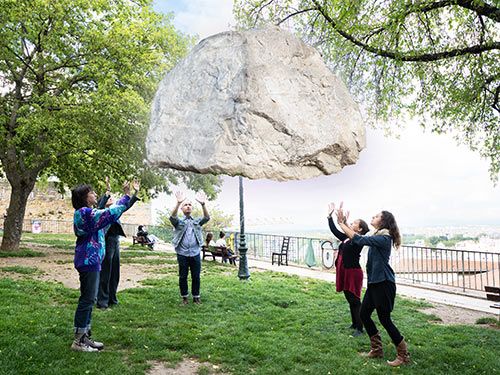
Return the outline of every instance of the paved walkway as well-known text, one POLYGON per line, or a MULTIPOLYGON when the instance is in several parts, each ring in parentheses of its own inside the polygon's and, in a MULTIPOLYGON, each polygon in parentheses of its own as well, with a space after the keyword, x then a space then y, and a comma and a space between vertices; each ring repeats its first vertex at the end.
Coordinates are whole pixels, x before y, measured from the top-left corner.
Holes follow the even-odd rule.
MULTIPOLYGON (((404 296, 428 301, 482 312, 490 314, 496 314, 491 307, 490 309, 491 302, 485 299, 485 293, 471 291, 472 296, 465 296, 457 293, 451 290, 440 291, 423 287, 417 287, 410 284, 406 284, 404 280, 398 280, 397 289, 397 293, 404 296)), ((279 272, 322 280, 330 282, 335 282, 335 273, 315 268, 310 268, 295 266, 282 266, 272 265, 271 263, 252 259, 249 259, 250 273, 252 268, 260 269, 279 272)), ((173 251, 173 247, 169 244, 159 244, 155 249, 166 251, 173 251)))

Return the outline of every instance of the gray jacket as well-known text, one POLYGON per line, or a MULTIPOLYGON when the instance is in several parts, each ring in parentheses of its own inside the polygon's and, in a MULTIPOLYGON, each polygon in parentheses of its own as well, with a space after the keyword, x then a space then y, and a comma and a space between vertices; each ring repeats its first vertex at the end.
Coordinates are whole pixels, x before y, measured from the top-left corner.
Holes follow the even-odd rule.
MULTIPOLYGON (((174 228, 174 234, 173 238, 172 243, 176 249, 180 244, 185 233, 186 229, 186 223, 184 218, 174 217, 170 216, 170 221, 174 228)), ((202 246, 204 242, 202 232, 202 226, 210 220, 209 216, 199 218, 192 218, 193 222, 194 232, 196 240, 200 247, 202 246)))

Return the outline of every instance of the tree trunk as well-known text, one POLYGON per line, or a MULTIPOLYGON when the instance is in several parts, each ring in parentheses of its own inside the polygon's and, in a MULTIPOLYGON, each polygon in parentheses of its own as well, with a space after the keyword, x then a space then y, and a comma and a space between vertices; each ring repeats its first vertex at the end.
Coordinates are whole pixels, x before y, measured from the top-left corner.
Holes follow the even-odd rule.
POLYGON ((0 250, 5 251, 18 251, 20 243, 23 223, 28 197, 34 187, 36 181, 36 177, 24 179, 19 178, 9 179, 11 187, 11 192, 9 206, 7 212, 7 216, 4 222, 4 231, 0 250))

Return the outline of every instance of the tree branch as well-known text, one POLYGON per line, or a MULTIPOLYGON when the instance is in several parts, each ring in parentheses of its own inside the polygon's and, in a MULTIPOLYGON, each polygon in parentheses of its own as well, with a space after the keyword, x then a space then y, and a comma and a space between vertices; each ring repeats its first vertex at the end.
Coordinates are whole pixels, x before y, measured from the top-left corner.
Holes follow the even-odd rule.
POLYGON ((254 14, 256 11, 255 21, 253 26, 255 27, 260 17, 260 15, 263 9, 265 8, 275 1, 276 0, 271 0, 266 3, 259 6, 255 6, 250 12, 250 14, 254 14))
POLYGON ((478 54, 492 50, 500 49, 500 42, 492 42, 470 46, 463 48, 457 48, 435 53, 420 53, 412 51, 402 52, 396 52, 374 47, 365 43, 338 27, 337 23, 327 14, 323 7, 319 4, 317 0, 312 0, 317 6, 318 10, 327 22, 331 25, 333 29, 343 37, 359 47, 378 56, 400 61, 413 62, 429 62, 470 54, 478 54))
POLYGON ((408 6, 408 10, 405 14, 405 16, 414 13, 425 13, 434 10, 447 7, 454 6, 458 6, 472 11, 480 15, 484 16, 493 20, 500 23, 500 8, 490 5, 481 0, 443 0, 441 1, 430 2, 428 3, 424 2, 420 2, 408 6))
POLYGON ((494 97, 493 99, 492 108, 496 110, 496 111, 500 113, 500 107, 499 103, 500 93, 500 85, 498 85, 495 91, 494 97))
POLYGON ((311 8, 308 8, 300 10, 297 11, 288 15, 284 18, 277 22, 276 25, 280 25, 284 22, 290 18, 300 14, 315 10, 319 10, 315 7, 311 8))
POLYGON ((18 78, 23 81, 25 73, 28 68, 35 76, 36 74, 36 73, 32 67, 30 65, 30 61, 26 61, 23 57, 16 53, 13 49, 8 46, 5 46, 5 48, 13 54, 24 66, 19 77, 18 78))
MULTIPOLYGON (((497 6, 490 5, 485 2, 481 0, 459 0, 455 3, 457 5, 475 12, 479 15, 489 18, 497 22, 500 22, 500 8, 497 6)), ((451 1, 452 5, 455 1, 451 1)))

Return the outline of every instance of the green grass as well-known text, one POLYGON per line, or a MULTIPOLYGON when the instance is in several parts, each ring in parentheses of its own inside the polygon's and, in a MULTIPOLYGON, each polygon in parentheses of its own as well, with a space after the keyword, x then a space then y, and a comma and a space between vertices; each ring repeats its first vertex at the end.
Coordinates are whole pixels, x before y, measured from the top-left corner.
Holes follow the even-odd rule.
POLYGON ((28 248, 20 248, 19 250, 14 252, 8 251, 0 251, 0 258, 17 257, 44 257, 45 253, 37 251, 34 251, 28 248))
MULTIPOLYGON (((177 267, 170 266, 176 256, 163 253, 160 259, 152 259, 139 253, 123 251, 126 260, 131 262, 149 260, 156 266, 165 265, 161 279, 149 279, 143 283, 147 288, 129 289, 119 293, 120 306, 105 311, 95 310, 93 314, 93 335, 107 345, 102 353, 77 353, 70 350, 74 313, 79 293, 60 284, 30 280, 0 279, 0 367, 2 374, 144 374, 151 360, 165 361, 173 365, 186 356, 218 365, 223 372, 234 374, 424 374, 499 374, 498 349, 500 345, 500 330, 474 326, 450 326, 432 323, 433 317, 417 311, 427 303, 397 298, 393 317, 408 343, 413 362, 407 367, 392 370, 384 362, 395 357, 395 350, 386 333, 382 330, 386 353, 384 360, 367 360, 357 353, 369 348, 368 337, 351 338, 346 327, 350 324, 349 309, 343 295, 336 293, 334 284, 269 272, 253 272, 250 282, 239 282, 236 267, 213 262, 202 262, 202 305, 179 306, 177 267)), ((203 366, 198 373, 209 374, 211 369, 203 366)))
POLYGON ((58 249, 69 250, 74 250, 76 240, 74 234, 53 234, 47 233, 35 234, 26 232, 22 236, 22 244, 28 243, 31 244, 49 245, 58 249))
POLYGON ((500 320, 496 318, 488 317, 484 317, 476 320, 476 324, 482 324, 493 325, 499 327, 500 327, 500 320))
POLYGON ((38 269, 34 267, 18 266, 9 266, 7 267, 0 267, 0 270, 4 272, 9 272, 22 274, 29 275, 36 275, 44 273, 38 269))

